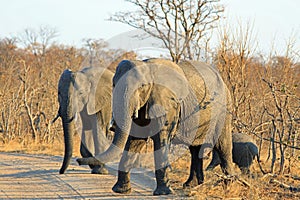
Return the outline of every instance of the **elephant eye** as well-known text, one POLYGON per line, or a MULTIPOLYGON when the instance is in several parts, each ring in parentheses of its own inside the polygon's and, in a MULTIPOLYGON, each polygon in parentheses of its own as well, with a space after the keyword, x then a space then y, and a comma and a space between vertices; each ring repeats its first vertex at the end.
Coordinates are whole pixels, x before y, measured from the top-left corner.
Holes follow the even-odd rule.
POLYGON ((81 89, 79 92, 79 95, 83 95, 84 93, 83 89, 82 91, 81 89))

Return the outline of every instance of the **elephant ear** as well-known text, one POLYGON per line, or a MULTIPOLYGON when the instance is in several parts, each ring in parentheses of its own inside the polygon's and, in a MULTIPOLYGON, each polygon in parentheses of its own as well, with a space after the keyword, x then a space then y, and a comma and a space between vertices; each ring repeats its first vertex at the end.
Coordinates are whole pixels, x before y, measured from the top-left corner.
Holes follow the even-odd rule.
POLYGON ((87 104, 87 111, 89 115, 94 114, 98 112, 104 108, 104 107, 111 106, 111 101, 112 85, 112 81, 113 73, 109 71, 104 68, 100 67, 93 67, 93 69, 91 69, 90 83, 91 89, 90 87, 90 92, 87 104))

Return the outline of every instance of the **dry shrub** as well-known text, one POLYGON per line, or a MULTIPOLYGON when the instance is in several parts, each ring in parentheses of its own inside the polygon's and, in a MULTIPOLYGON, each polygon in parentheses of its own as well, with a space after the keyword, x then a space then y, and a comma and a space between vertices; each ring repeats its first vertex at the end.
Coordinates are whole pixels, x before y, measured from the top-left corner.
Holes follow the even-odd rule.
POLYGON ((261 151, 266 153, 262 157, 271 164, 267 167, 271 173, 278 173, 282 174, 290 171, 289 164, 299 157, 299 149, 300 139, 299 135, 300 115, 300 95, 299 80, 300 74, 299 53, 294 49, 292 44, 288 42, 285 55, 281 56, 272 53, 267 57, 259 55, 255 52, 255 41, 252 36, 252 29, 248 23, 245 27, 241 25, 234 33, 225 28, 220 35, 220 43, 213 61, 220 71, 231 93, 232 98, 233 132, 244 132, 254 136, 257 140, 261 151), (278 163, 279 167, 275 168, 278 163))
MULTIPOLYGON (((87 58, 86 51, 83 49, 79 49, 72 46, 59 45, 55 44, 45 46, 42 51, 36 51, 40 45, 34 43, 35 51, 30 43, 27 47, 22 48, 18 46, 16 40, 5 38, 0 41, 0 135, 0 143, 7 144, 11 141, 19 141, 21 144, 32 139, 36 144, 43 143, 52 143, 56 141, 62 142, 62 130, 61 123, 57 122, 53 124, 51 121, 56 115, 59 107, 57 99, 57 86, 59 77, 63 70, 68 68, 74 71, 78 70, 83 67, 82 65, 87 58)), ((110 55, 109 60, 113 55, 112 51, 107 50, 107 55, 110 55)))
MULTIPOLYGON (((205 177, 205 182, 197 187, 195 182, 192 188, 183 189, 182 185, 187 179, 189 175, 189 169, 190 155, 187 154, 174 163, 172 165, 172 170, 170 174, 171 184, 176 193, 182 197, 180 198, 203 199, 247 199, 251 200, 286 199, 298 199, 300 196, 299 192, 300 190, 300 177, 296 175, 300 173, 300 161, 297 161, 292 168, 294 175, 287 174, 283 175, 279 175, 269 174, 263 175, 260 170, 256 161, 251 167, 251 176, 243 175, 238 175, 239 179, 247 182, 250 186, 243 185, 241 181, 235 180, 226 185, 223 178, 218 177, 223 175, 220 167, 215 168, 214 171, 209 171, 204 173, 205 177), (281 187, 278 183, 274 183, 273 179, 298 189, 298 192, 294 192, 286 188, 281 187)), ((207 166, 210 160, 204 160, 204 168, 207 166)), ((239 172, 237 166, 235 171, 239 172)))

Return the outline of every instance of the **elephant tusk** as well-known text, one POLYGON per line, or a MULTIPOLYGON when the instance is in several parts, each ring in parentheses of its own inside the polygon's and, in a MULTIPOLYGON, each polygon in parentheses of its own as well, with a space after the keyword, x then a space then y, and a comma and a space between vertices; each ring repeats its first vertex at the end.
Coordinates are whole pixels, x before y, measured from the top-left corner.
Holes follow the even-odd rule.
POLYGON ((112 117, 110 121, 109 128, 109 130, 115 132, 116 126, 116 124, 114 118, 112 117))
POLYGON ((136 109, 134 113, 134 118, 137 119, 138 117, 138 110, 136 109))

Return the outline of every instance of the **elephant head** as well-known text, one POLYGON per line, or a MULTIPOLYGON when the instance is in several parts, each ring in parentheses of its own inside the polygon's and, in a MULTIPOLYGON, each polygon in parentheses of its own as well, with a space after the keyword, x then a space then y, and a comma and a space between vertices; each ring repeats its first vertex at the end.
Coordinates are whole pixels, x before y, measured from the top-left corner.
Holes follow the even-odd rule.
POLYGON ((60 105, 59 110, 59 114, 62 120, 64 135, 65 148, 64 159, 60 172, 61 174, 64 173, 69 164, 73 149, 73 135, 75 130, 74 128, 75 124, 74 121, 76 113, 79 113, 85 109, 88 115, 92 115, 96 113, 104 107, 104 106, 110 106, 111 96, 111 83, 112 73, 108 71, 101 67, 89 67, 77 72, 73 72, 68 69, 64 71, 61 75, 58 85, 58 100, 60 105), (104 102, 108 102, 108 105, 106 104, 104 102))

